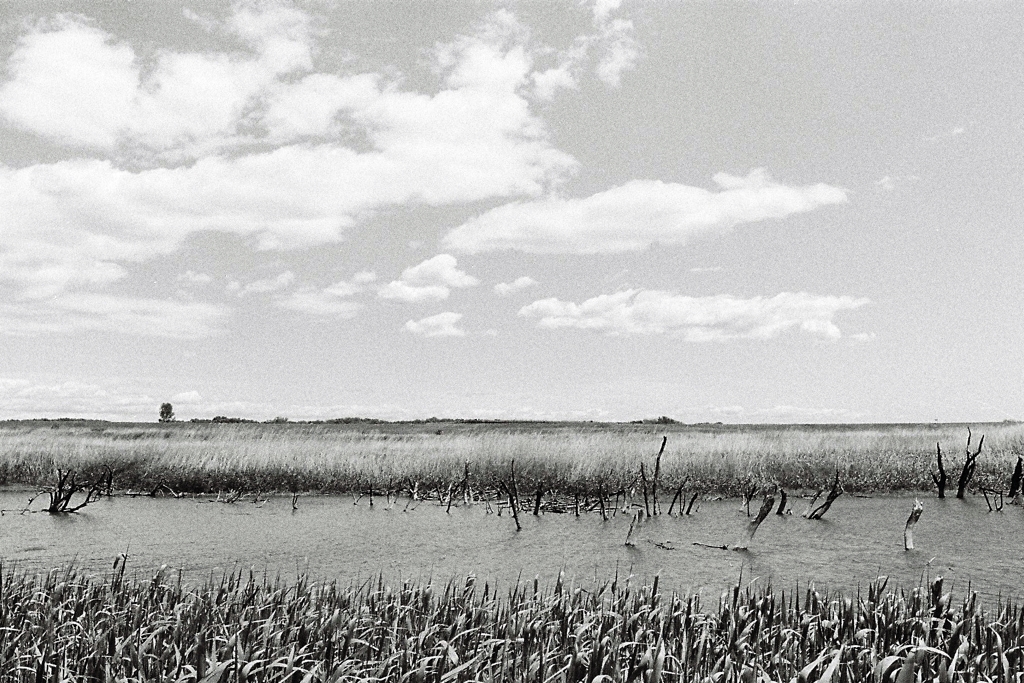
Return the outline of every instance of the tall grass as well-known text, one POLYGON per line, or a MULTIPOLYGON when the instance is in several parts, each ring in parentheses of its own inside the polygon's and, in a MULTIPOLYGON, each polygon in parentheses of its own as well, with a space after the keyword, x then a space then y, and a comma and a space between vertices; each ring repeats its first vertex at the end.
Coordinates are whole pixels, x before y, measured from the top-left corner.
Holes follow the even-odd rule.
POLYGON ((1009 681, 1024 668, 1024 608, 1006 601, 987 610, 971 595, 956 603, 940 583, 903 593, 877 582, 851 595, 738 588, 705 606, 701 596, 659 592, 657 584, 638 586, 616 579, 584 586, 558 581, 541 589, 536 581, 500 590, 473 580, 386 586, 381 579, 357 586, 313 583, 303 576, 291 584, 236 572, 194 588, 163 571, 147 580, 125 580, 123 569, 101 579, 63 568, 40 576, 7 571, 0 587, 0 678, 5 681, 159 681, 203 682, 426 681, 757 681, 762 683, 808 681, 1009 681))
MULTIPOLYGON (((805 489, 826 487, 838 469, 845 490, 867 492, 930 490, 936 442, 941 443, 947 469, 954 473, 962 461, 967 425, 748 427, 616 425, 448 425, 393 425, 359 427, 328 425, 202 424, 136 425, 37 423, 0 423, 0 484, 44 485, 56 468, 99 474, 105 465, 113 470, 117 487, 145 492, 163 484, 179 492, 282 490, 337 492, 414 489, 429 495, 462 481, 467 462, 474 490, 494 490, 508 475, 513 458, 520 485, 527 493, 541 488, 554 493, 590 495, 618 490, 634 483, 642 458, 651 465, 664 433, 669 439, 662 461, 660 484, 670 489, 680 486, 708 493, 736 494, 752 485, 805 489)), ((976 481, 993 488, 1006 488, 1018 454, 1024 452, 1024 424, 973 425, 975 437, 986 435, 976 481)))

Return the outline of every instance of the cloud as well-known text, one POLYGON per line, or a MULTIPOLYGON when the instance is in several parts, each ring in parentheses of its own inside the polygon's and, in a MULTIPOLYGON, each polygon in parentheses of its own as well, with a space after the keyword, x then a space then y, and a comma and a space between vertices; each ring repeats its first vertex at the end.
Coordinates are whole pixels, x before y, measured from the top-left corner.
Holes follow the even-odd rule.
POLYGON ((556 67, 540 72, 534 72, 532 76, 535 96, 544 102, 553 99, 560 89, 575 89, 579 86, 572 72, 571 63, 564 63, 556 67))
POLYGON ((3 407, 3 419, 29 419, 39 417, 79 417, 99 419, 123 419, 127 416, 134 418, 149 416, 155 421, 158 413, 159 402, 142 392, 111 383, 97 384, 73 381, 31 381, 20 378, 0 378, 0 403, 3 407))
POLYGON ((606 53, 601 59, 596 68, 597 76, 609 87, 616 88, 620 87, 622 74, 634 67, 639 55, 638 47, 632 36, 633 25, 631 21, 619 19, 604 23, 601 27, 603 35, 602 40, 607 44, 606 53))
POLYGON ((417 265, 405 269, 399 280, 393 281, 381 288, 377 293, 381 298, 398 300, 410 303, 447 299, 452 288, 470 287, 479 284, 479 280, 458 269, 456 258, 448 254, 439 254, 417 265))
POLYGON ((359 271, 350 280, 337 282, 323 289, 304 287, 283 298, 277 299, 277 305, 284 308, 312 315, 345 318, 352 318, 364 307, 361 303, 345 300, 350 297, 366 290, 368 284, 376 280, 376 275, 370 271, 359 271))
POLYGON ((803 186, 787 186, 771 180, 760 168, 743 178, 719 172, 713 178, 720 188, 717 192, 689 186, 652 180, 636 180, 583 199, 551 198, 503 205, 472 219, 448 233, 442 243, 451 250, 469 253, 508 249, 537 253, 611 253, 642 250, 654 244, 682 244, 696 234, 725 231, 738 224, 782 217, 848 201, 845 190, 821 183, 803 186))
POLYGON ((765 422, 783 423, 788 422, 854 422, 865 418, 865 413, 845 408, 805 407, 784 405, 756 408, 748 408, 738 405, 729 405, 721 406, 709 405, 690 412, 718 419, 723 418, 730 421, 765 422))
POLYGON ((582 329, 614 334, 675 334, 690 342, 719 341, 735 339, 769 339, 789 330, 797 330, 816 336, 832 339, 841 337, 840 329, 833 323, 833 317, 841 311, 855 309, 868 303, 868 299, 845 296, 821 296, 804 293, 782 293, 770 298, 759 297, 742 299, 728 295, 690 297, 662 291, 632 289, 595 297, 578 304, 553 298, 539 300, 522 308, 518 315, 539 319, 538 326, 549 329, 582 329))
POLYGON ((194 286, 199 286, 211 283, 213 279, 209 274, 201 273, 197 273, 191 270, 189 270, 177 276, 177 281, 194 286))
POLYGON ((273 278, 257 280, 249 283, 243 286, 236 282, 232 282, 229 286, 229 291, 235 292, 240 296, 245 296, 251 294, 265 293, 272 292, 287 288, 293 284, 295 280, 294 272, 286 271, 273 278))
POLYGON ((464 315, 458 313, 450 312, 443 312, 436 315, 424 318, 418 321, 409 320, 404 327, 413 334, 426 337, 440 337, 465 336, 466 332, 456 326, 464 315))
POLYGON ((361 303, 342 300, 332 294, 327 290, 304 289, 295 292, 285 298, 278 300, 277 305, 283 308, 312 315, 345 318, 354 317, 365 306, 361 303))
POLYGON ((197 25, 235 47, 196 53, 137 47, 103 31, 81 16, 61 15, 28 26, 6 64, 7 79, 0 87, 0 115, 7 123, 44 138, 79 158, 14 168, 0 164, 0 279, 17 284, 21 298, 42 299, 73 290, 100 290, 127 276, 126 265, 176 252, 190 235, 209 230, 243 236, 259 249, 305 248, 339 241, 345 230, 382 207, 412 204, 438 206, 545 193, 576 169, 575 159, 553 147, 543 121, 532 112, 528 92, 533 86, 533 59, 523 31, 508 12, 495 14, 474 32, 435 49, 438 82, 418 91, 404 89, 401 74, 317 72, 310 57, 320 47, 309 16, 287 5, 237 3, 228 19, 197 18, 197 25))
POLYGON ((215 335, 229 312, 226 307, 204 303, 117 296, 98 293, 62 294, 44 301, 22 301, 10 303, 0 303, 0 333, 23 335, 47 333, 75 333, 100 331, 134 335, 194 339, 215 335))
POLYGON ((527 276, 523 276, 510 283, 499 283, 494 286, 495 293, 503 296, 529 288, 537 284, 533 278, 527 276))
POLYGON ((191 404, 201 403, 202 398, 198 391, 192 390, 192 391, 177 393, 172 396, 170 400, 174 403, 191 404))
POLYGON ((247 44, 250 53, 181 53, 163 50, 154 56, 151 67, 144 69, 144 61, 131 46, 91 25, 83 18, 64 14, 41 23, 21 38, 8 66, 13 78, 0 89, 0 111, 8 120, 22 128, 67 144, 109 151, 124 143, 158 154, 174 149, 187 155, 213 148, 242 134, 247 112, 258 98, 280 78, 301 69, 312 68, 305 15, 293 9, 265 4, 260 11, 240 5, 222 28, 247 44))

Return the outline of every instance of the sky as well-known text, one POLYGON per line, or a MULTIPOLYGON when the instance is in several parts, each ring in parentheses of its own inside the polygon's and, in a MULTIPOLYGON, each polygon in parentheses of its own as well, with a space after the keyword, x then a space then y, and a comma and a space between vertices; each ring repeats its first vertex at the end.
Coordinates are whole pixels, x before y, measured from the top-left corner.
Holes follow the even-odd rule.
POLYGON ((170 401, 179 420, 227 415, 254 419, 443 418, 628 421, 666 416, 685 422, 775 423, 980 421, 1024 418, 1024 82, 1024 4, 1007 2, 751 2, 597 0, 592 2, 146 1, 6 0, 0 4, 0 419, 75 417, 152 422, 170 401))

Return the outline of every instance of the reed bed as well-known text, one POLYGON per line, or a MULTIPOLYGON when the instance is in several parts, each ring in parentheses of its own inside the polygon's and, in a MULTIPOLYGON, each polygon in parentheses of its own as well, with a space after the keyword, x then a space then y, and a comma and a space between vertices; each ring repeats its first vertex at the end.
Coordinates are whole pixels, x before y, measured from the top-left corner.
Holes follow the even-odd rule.
MULTIPOLYGON (((46 485, 57 469, 73 470, 85 476, 100 476, 109 467, 117 487, 146 493, 161 487, 184 493, 208 493, 220 491, 405 492, 437 497, 463 481, 468 470, 470 487, 478 492, 495 491, 509 476, 512 460, 524 496, 538 489, 554 494, 592 496, 635 486, 640 461, 652 468, 662 435, 669 437, 662 461, 659 485, 670 491, 681 486, 707 494, 737 495, 755 486, 794 490, 826 488, 838 470, 844 489, 853 492, 924 491, 932 488, 936 443, 940 443, 951 473, 962 461, 968 425, 850 426, 730 426, 545 424, 473 425, 447 423, 361 426, 318 424, 131 424, 54 422, 0 423, 0 484, 46 485)), ((1024 446, 1024 424, 973 425, 976 443, 980 433, 986 436, 975 479, 978 486, 1003 489, 1024 446)))
POLYGON ((428 582, 388 586, 382 578, 359 585, 319 584, 301 576, 292 583, 236 572, 193 588, 166 570, 144 580, 126 580, 122 564, 108 577, 89 576, 69 567, 34 576, 9 570, 3 573, 0 589, 0 680, 14 681, 174 681, 202 683, 352 681, 591 681, 823 682, 898 681, 1018 681, 1024 666, 1024 609, 1017 603, 1000 602, 986 610, 971 593, 958 602, 943 590, 942 580, 908 591, 892 590, 881 580, 851 595, 738 587, 705 605, 701 596, 659 591, 658 583, 637 586, 619 578, 585 586, 559 580, 543 588, 535 581, 500 589, 472 578, 434 585, 428 582))

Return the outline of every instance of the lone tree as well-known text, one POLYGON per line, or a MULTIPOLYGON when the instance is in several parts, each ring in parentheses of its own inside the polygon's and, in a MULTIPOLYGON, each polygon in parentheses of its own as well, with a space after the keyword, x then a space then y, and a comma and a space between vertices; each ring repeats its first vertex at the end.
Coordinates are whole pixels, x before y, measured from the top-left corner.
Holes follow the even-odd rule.
POLYGON ((175 417, 174 416, 173 407, 171 403, 163 403, 160 408, 159 421, 161 423, 174 421, 175 417))

